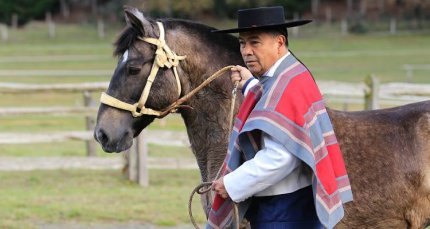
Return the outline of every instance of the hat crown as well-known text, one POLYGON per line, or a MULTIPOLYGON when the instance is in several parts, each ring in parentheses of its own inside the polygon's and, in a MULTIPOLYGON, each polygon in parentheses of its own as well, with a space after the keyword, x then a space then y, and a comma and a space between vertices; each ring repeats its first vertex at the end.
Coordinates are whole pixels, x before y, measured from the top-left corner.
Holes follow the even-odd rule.
POLYGON ((214 30, 211 32, 222 33, 230 33, 250 31, 256 30, 267 29, 289 28, 290 27, 300 26, 311 22, 311 20, 297 20, 286 22, 284 14, 284 8, 281 6, 275 6, 271 7, 264 7, 248 9, 243 9, 238 11, 238 28, 219 30, 214 30))
POLYGON ((264 7, 248 9, 238 10, 238 27, 240 28, 251 27, 255 27, 275 25, 281 24, 285 22, 284 10, 282 6, 277 6, 273 7, 264 7))

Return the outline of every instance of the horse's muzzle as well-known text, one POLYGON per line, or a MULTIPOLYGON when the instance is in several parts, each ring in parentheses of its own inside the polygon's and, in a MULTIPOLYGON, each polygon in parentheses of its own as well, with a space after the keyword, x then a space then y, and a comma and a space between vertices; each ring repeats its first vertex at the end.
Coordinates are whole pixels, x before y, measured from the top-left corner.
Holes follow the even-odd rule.
POLYGON ((132 146, 132 142, 133 136, 129 131, 124 131, 123 133, 117 134, 118 135, 108 133, 107 131, 101 128, 96 128, 94 132, 94 137, 97 142, 99 142, 102 147, 104 151, 109 153, 116 152, 118 153, 126 150, 132 146))

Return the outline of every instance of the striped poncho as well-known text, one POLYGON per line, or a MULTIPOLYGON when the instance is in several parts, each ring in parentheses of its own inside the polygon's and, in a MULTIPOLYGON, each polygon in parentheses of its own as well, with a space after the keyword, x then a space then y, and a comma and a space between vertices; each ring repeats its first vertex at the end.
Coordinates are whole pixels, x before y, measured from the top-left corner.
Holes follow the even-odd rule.
MULTIPOLYGON (((240 109, 235 121, 222 171, 224 175, 229 173, 236 169, 246 160, 252 159, 258 151, 262 131, 272 136, 285 146, 288 151, 307 164, 313 172, 313 177, 312 181, 316 211, 321 223, 327 228, 333 228, 344 216, 343 204, 352 200, 352 193, 343 158, 320 92, 307 68, 292 55, 285 58, 277 69, 273 77, 265 77, 249 91, 240 109)), ((210 212, 206 228, 226 228, 233 223, 232 199, 224 199, 216 195, 210 212)), ((240 217, 243 217, 249 204, 249 200, 239 204, 240 217)))

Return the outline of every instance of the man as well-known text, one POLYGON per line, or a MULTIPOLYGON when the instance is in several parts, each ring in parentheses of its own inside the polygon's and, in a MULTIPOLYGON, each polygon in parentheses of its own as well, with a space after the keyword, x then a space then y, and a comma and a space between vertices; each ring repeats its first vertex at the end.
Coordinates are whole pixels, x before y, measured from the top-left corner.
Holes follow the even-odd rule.
POLYGON ((238 11, 238 28, 213 31, 229 33, 239 32, 240 51, 247 68, 239 66, 232 69, 231 78, 233 82, 238 81, 243 93, 246 97, 238 113, 230 140, 229 148, 223 167, 223 176, 214 182, 212 188, 217 193, 208 220, 207 228, 225 228, 232 224, 232 201, 238 203, 240 216, 249 220, 252 229, 299 228, 309 229, 316 228, 333 228, 343 217, 343 203, 353 200, 352 195, 342 156, 320 93, 309 70, 289 52, 287 28, 307 24, 309 20, 285 22, 283 7, 265 7, 238 11))

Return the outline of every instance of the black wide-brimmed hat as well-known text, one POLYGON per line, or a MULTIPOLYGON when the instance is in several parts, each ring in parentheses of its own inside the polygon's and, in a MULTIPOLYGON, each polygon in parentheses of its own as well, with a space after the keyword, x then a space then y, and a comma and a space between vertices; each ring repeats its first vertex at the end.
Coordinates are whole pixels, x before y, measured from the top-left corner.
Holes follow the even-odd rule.
POLYGON ((211 32, 226 33, 234 33, 254 30, 263 29, 268 29, 282 27, 286 28, 304 25, 312 21, 313 20, 305 20, 285 21, 284 10, 283 6, 277 6, 273 7, 264 7, 238 10, 238 28, 229 29, 221 30, 214 30, 211 32))

